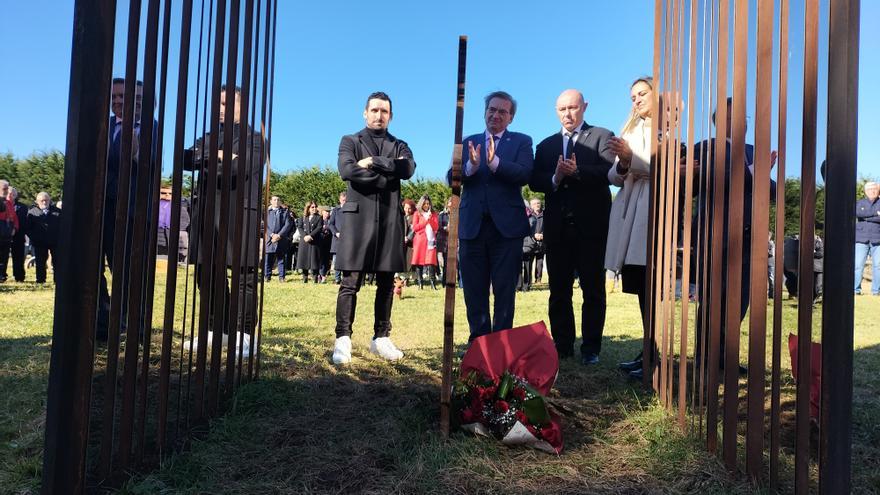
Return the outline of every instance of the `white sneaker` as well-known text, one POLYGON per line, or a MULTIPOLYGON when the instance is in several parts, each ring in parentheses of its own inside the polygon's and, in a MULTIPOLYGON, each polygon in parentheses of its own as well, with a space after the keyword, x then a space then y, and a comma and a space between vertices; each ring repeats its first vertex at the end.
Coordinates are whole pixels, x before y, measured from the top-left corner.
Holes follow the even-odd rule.
POLYGON ((332 358, 333 364, 343 364, 351 362, 351 339, 347 336, 336 338, 332 358))
POLYGON ((380 337, 372 340, 370 350, 372 353, 377 354, 384 359, 393 361, 402 358, 404 354, 392 342, 389 337, 380 337))

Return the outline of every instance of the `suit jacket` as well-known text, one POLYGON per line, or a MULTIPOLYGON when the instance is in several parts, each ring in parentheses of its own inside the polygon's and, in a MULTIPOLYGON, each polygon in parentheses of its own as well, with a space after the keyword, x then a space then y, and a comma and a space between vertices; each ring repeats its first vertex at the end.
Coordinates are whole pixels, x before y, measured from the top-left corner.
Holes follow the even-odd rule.
POLYGON ((615 134, 606 129, 590 125, 584 122, 578 134, 574 152, 576 156, 579 178, 565 177, 555 189, 552 182, 559 157, 563 150, 563 135, 558 132, 544 139, 536 148, 535 169, 529 185, 532 190, 545 193, 544 227, 544 240, 549 243, 561 241, 564 222, 572 218, 581 236, 605 243, 607 239, 611 200, 607 174, 615 159, 615 154, 608 149, 607 140, 615 134))
POLYGON ((374 141, 369 130, 365 128, 358 133, 344 136, 340 143, 338 157, 338 168, 341 178, 347 182, 347 202, 340 208, 343 221, 340 236, 336 243, 338 269, 348 271, 383 272, 401 272, 406 267, 404 241, 406 229, 401 205, 400 182, 410 178, 415 172, 416 164, 407 143, 387 133, 383 140, 374 141), (368 169, 358 166, 356 162, 367 157, 373 157, 373 166, 368 169))
MULTIPOLYGON (((529 234, 529 226, 523 205, 522 186, 528 184, 535 164, 532 149, 532 139, 527 135, 506 130, 496 146, 496 155, 499 159, 499 164, 494 174, 488 167, 486 155, 486 136, 484 132, 470 136, 463 141, 463 156, 467 157, 468 143, 481 146, 481 158, 479 168, 472 176, 466 175, 466 170, 462 170, 462 188, 459 212, 459 238, 464 240, 475 239, 479 234, 483 216, 489 216, 502 236, 509 238, 523 238, 529 234)), ((447 174, 447 180, 451 185, 451 168, 447 174)), ((467 161, 462 168, 467 169, 467 161)))
POLYGON ((34 246, 54 248, 57 246, 60 226, 60 218, 61 210, 50 204, 48 209, 48 213, 44 213, 38 206, 34 206, 28 211, 27 234, 34 246))
POLYGON ((337 236, 342 230, 344 220, 344 216, 341 211, 341 207, 333 207, 328 220, 328 228, 332 236, 330 252, 334 254, 337 252, 337 243, 338 241, 337 236))
POLYGON ((288 210, 283 208, 269 209, 267 213, 267 218, 266 231, 267 235, 265 249, 265 253, 284 252, 287 250, 289 242, 289 234, 293 227, 288 210), (280 239, 276 242, 271 242, 271 237, 274 233, 280 235, 280 239))

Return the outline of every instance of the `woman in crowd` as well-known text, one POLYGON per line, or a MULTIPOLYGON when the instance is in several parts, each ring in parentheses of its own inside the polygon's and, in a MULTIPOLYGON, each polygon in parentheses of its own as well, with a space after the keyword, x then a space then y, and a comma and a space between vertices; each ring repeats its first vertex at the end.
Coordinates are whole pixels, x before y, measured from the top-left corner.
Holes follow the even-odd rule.
POLYGON ((417 212, 413 217, 412 230, 414 231, 411 264, 415 268, 419 289, 423 288, 423 277, 427 274, 433 289, 436 289, 435 280, 435 267, 437 263, 437 248, 436 243, 438 228, 438 214, 432 210, 432 205, 430 197, 426 194, 421 197, 417 206, 417 212))
MULTIPOLYGON (((614 200, 610 214, 609 231, 606 250, 605 268, 621 275, 623 293, 637 294, 642 318, 643 330, 647 337, 646 302, 646 260, 650 181, 651 142, 653 103, 653 83, 651 77, 642 77, 632 83, 630 93, 632 104, 630 115, 621 132, 621 136, 610 138, 609 147, 618 157, 608 173, 610 183, 621 188, 614 200)), ((642 379, 642 357, 641 353, 632 361, 620 364, 621 369, 630 373, 633 378, 642 379)))
POLYGON ((405 256, 405 271, 402 278, 406 280, 410 280, 412 271, 411 262, 413 251, 413 246, 414 232, 412 227, 413 223, 413 216, 416 210, 416 205, 414 201, 410 199, 405 199, 402 203, 404 213, 405 225, 407 226, 407 230, 405 236, 406 253, 405 256))
POLYGON ((438 215, 438 230, 436 234, 436 240, 438 260, 438 267, 440 271, 439 277, 443 285, 446 281, 446 269, 448 242, 448 232, 450 211, 452 204, 452 198, 449 198, 444 209, 438 215))
POLYGON ((326 279, 331 267, 332 258, 331 249, 333 236, 329 227, 330 209, 324 208, 319 211, 322 221, 322 227, 320 240, 319 244, 321 264, 319 272, 321 283, 326 283, 326 279))
POLYGON ((318 282, 319 270, 321 265, 320 252, 320 239, 323 226, 323 221, 321 216, 318 212, 317 204, 313 201, 308 201, 305 206, 302 219, 298 222, 297 227, 299 231, 300 238, 297 256, 297 269, 301 269, 303 274, 303 282, 308 284, 310 270, 316 284, 318 282))

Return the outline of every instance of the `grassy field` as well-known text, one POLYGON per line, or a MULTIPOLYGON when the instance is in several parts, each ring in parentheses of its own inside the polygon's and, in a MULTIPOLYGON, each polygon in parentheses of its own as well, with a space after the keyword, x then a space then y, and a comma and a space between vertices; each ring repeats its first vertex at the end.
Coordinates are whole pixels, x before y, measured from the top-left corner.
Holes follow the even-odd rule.
MULTIPOLYGON (((685 493, 750 493, 762 491, 739 475, 731 476, 716 458, 705 453, 698 435, 682 433, 655 399, 616 370, 616 362, 630 358, 640 349, 641 330, 635 296, 611 293, 600 365, 585 368, 577 361, 564 359, 551 400, 562 415, 566 449, 559 457, 531 450, 506 448, 492 441, 456 433, 446 442, 438 434, 439 371, 442 340, 442 292, 408 288, 403 301, 395 301, 393 340, 407 355, 396 364, 382 361, 368 353, 372 324, 373 288, 363 289, 355 328, 353 364, 341 368, 331 365, 336 286, 272 282, 266 286, 263 352, 263 379, 240 389, 226 414, 212 423, 209 434, 193 442, 187 452, 172 457, 152 473, 134 476, 121 490, 126 493, 685 493)), ((0 284, 0 493, 33 493, 39 489, 46 386, 51 335, 53 288, 21 284, 0 284)), ((858 493, 880 493, 880 325, 874 323, 880 313, 880 297, 856 297, 855 399, 853 433, 854 482, 858 493)), ((783 352, 783 491, 790 492, 793 461, 793 385, 787 351, 783 352)), ((518 296, 516 325, 546 319, 547 290, 543 287, 518 296)), ((467 333, 460 293, 455 335, 458 346, 465 344, 467 333)), ((785 300, 784 332, 795 329, 796 301, 785 300)), ((157 298, 162 301, 161 284, 157 284, 157 298)), ((160 326, 161 315, 155 315, 154 326, 160 326)))

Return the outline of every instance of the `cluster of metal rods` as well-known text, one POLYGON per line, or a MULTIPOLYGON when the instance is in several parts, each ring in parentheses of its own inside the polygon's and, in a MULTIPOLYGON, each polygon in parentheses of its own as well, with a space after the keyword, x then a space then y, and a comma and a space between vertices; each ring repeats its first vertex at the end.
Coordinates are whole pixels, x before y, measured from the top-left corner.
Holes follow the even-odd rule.
POLYGON ((49 384, 42 492, 83 492, 136 468, 155 465, 160 458, 184 445, 194 430, 220 411, 237 386, 259 376, 262 288, 259 266, 262 215, 265 208, 271 140, 277 0, 179 0, 129 0, 126 42, 114 48, 117 8, 116 0, 77 0, 75 5, 64 190, 65 208, 59 242, 67 247, 56 266, 56 302, 49 384), (105 270, 102 239, 110 137, 110 99, 114 50, 125 52, 124 94, 114 238, 103 240, 112 244, 110 308, 100 308, 100 276, 105 270), (172 193, 162 335, 152 334, 160 185, 163 173, 163 146, 172 146, 171 183, 172 193), (193 218, 189 233, 191 263, 182 268, 177 262, 185 181, 193 218), (176 107, 167 109, 169 73, 169 55, 178 57, 176 107), (95 342, 100 310, 110 313, 106 345, 95 342), (142 81, 141 122, 135 122, 136 95, 138 80, 142 81), (168 109, 175 123, 173 139, 163 131, 168 109), (179 49, 171 50, 171 33, 179 35, 179 49), (241 119, 231 118, 237 100, 241 119), (221 118, 221 95, 229 105, 221 118), (158 359, 151 345, 160 343, 158 359), (221 334, 229 336, 224 350, 221 334))
MULTIPOLYGON (((804 0, 804 39, 789 41, 790 0, 757 0, 757 12, 749 13, 750 2, 742 0, 655 0, 654 91, 654 132, 652 136, 652 193, 649 229, 649 318, 644 346, 644 386, 653 388, 682 428, 703 435, 709 452, 719 451, 719 412, 721 427, 721 454, 728 469, 737 471, 740 445, 744 444, 745 471, 755 482, 779 489, 781 448, 794 453, 794 488, 799 494, 810 491, 810 389, 814 238, 816 217, 817 107, 819 0, 804 0), (801 375, 796 387, 794 445, 781 445, 782 288, 788 92, 790 43, 803 43, 803 100, 800 233, 798 274, 797 365, 801 375), (769 394, 767 384, 768 237, 772 202, 776 204, 773 234, 775 245, 769 394), (741 307, 749 305, 746 396, 739 376, 741 307), (771 138, 775 97, 778 151, 775 197, 771 197, 771 138), (753 172, 745 170, 747 114, 754 110, 753 172), (756 61, 754 82, 747 79, 751 51, 756 61), (774 33, 778 38, 778 60, 774 66, 774 33), (755 107, 747 109, 748 94, 754 95, 755 107), (749 24, 757 26, 751 39, 749 24), (778 78, 774 95, 774 72, 778 78)), ((830 1, 827 113, 828 117, 824 277, 822 324, 821 413, 818 419, 819 489, 824 493, 850 493, 850 429, 852 401, 853 314, 852 284, 854 228, 859 9, 858 0, 830 1)))

